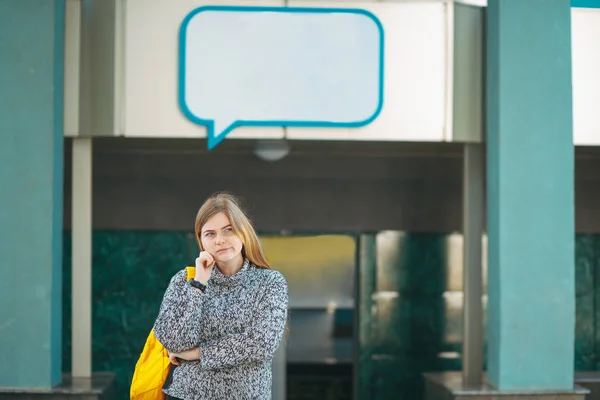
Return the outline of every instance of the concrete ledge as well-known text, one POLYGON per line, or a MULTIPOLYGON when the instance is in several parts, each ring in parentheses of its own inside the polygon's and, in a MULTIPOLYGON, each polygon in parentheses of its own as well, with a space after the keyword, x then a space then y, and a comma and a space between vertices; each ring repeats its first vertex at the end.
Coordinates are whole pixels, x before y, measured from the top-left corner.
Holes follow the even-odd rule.
POLYGON ((51 388, 2 387, 0 387, 0 400, 36 400, 40 399, 49 400, 114 400, 114 373, 94 373, 92 378, 74 378, 69 375, 63 375, 63 382, 58 386, 51 388))
POLYGON ((600 400, 600 371, 576 371, 575 374, 575 384, 579 386, 583 387, 589 390, 590 394, 586 396, 586 400, 600 400))
POLYGON ((572 390, 542 390, 520 391, 502 391, 485 384, 475 387, 467 387, 463 384, 461 372, 443 372, 441 373, 425 373, 425 400, 518 400, 522 399, 529 400, 584 400, 589 391, 582 387, 575 385, 572 390))

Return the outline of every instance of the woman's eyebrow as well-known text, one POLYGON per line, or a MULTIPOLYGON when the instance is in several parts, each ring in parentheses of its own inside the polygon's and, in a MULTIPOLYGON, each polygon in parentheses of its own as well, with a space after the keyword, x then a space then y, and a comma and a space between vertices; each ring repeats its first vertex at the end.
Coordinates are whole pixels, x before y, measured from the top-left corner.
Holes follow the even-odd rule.
MULTIPOLYGON (((202 232, 202 233, 213 232, 215 231, 212 229, 208 229, 203 231, 202 232)), ((220 229, 222 230, 233 226, 231 225, 233 224, 229 224, 225 226, 221 228, 220 229)))

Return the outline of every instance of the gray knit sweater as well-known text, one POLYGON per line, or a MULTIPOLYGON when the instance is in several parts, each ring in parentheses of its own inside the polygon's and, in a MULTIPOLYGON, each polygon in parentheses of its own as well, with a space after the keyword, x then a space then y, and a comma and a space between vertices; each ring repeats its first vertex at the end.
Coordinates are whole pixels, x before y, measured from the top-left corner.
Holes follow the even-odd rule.
POLYGON ((182 361, 181 365, 175 368, 163 391, 171 396, 185 400, 214 399, 262 400, 271 398, 272 364, 273 354, 281 342, 287 318, 288 296, 287 284, 282 274, 276 271, 257 268, 246 260, 241 270, 232 276, 224 276, 215 266, 205 294, 186 284, 186 270, 179 271, 172 279, 166 291, 154 329, 156 338, 171 352, 179 352, 200 346, 200 361, 182 361))

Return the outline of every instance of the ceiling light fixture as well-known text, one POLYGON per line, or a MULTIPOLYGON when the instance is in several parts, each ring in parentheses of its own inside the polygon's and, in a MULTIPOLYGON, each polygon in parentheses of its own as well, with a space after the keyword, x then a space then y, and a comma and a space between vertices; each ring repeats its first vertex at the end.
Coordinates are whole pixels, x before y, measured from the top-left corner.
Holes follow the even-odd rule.
POLYGON ((289 143, 285 140, 279 139, 273 140, 261 140, 257 141, 254 148, 254 152, 256 156, 265 161, 272 162, 278 161, 284 158, 289 154, 290 150, 289 143))

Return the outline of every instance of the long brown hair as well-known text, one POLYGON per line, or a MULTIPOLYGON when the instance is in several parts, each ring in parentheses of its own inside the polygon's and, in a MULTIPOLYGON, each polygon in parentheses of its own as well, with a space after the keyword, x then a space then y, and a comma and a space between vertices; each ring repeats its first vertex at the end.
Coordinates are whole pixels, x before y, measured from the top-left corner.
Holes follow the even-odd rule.
POLYGON ((255 231, 250 221, 242 209, 239 200, 234 196, 228 193, 216 193, 207 199, 198 211, 195 222, 195 234, 200 250, 203 251, 201 240, 201 229, 211 218, 220 213, 224 213, 229 219, 232 225, 234 233, 238 236, 243 245, 242 251, 242 255, 259 268, 272 269, 266 258, 255 231))

